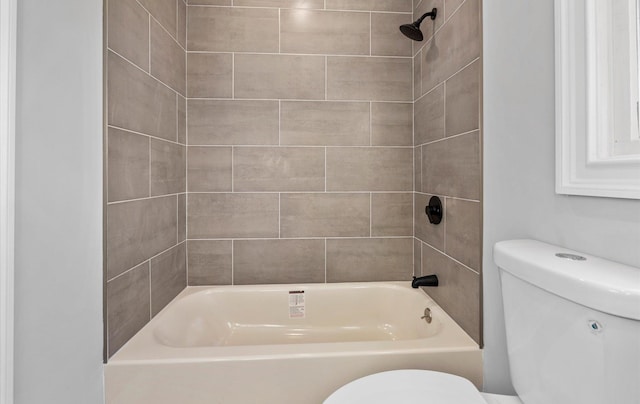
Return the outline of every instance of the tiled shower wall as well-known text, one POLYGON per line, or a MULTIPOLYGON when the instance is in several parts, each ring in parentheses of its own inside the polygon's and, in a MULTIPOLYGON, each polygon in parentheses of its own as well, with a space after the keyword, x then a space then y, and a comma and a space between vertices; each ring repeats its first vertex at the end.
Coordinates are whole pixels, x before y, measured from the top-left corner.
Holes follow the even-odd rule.
POLYGON ((106 85, 106 253, 106 330, 107 352, 109 356, 118 349, 186 286, 186 235, 185 230, 186 192, 186 43, 186 4, 181 0, 107 0, 105 4, 107 50, 105 57, 106 85))
POLYGON ((413 122, 412 44, 398 32, 398 26, 412 20, 412 0, 189 0, 187 10, 187 108, 188 112, 187 159, 187 193, 188 285, 410 280, 413 270, 413 122))
POLYGON ((415 235, 416 239, 415 258, 416 273, 424 275, 434 273, 439 275, 440 287, 426 290, 475 340, 481 343, 481 282, 482 216, 481 199, 482 182, 481 147, 482 143, 480 117, 481 100, 481 0, 422 0, 416 4, 415 18, 436 6, 440 12, 436 21, 425 20, 422 26, 426 41, 414 45, 415 147, 415 235), (442 199, 445 214, 442 223, 435 225, 429 224, 423 209, 434 194, 442 199))

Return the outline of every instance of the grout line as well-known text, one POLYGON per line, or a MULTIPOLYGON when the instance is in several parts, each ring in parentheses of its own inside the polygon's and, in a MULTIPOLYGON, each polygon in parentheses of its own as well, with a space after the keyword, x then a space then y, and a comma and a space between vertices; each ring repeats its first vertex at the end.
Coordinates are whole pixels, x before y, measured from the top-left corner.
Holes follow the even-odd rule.
MULTIPOLYGON (((395 11, 373 10, 342 9, 338 8, 326 8, 326 3, 324 8, 306 8, 303 10, 316 11, 341 12, 346 13, 357 13, 359 14, 372 12, 399 15, 413 15, 412 11, 395 11)), ((225 5, 203 4, 193 4, 188 7, 210 8, 223 8, 230 9, 228 8, 245 9, 272 10, 280 9, 293 10, 299 10, 302 8, 298 8, 275 6, 245 6, 225 5)))
POLYGON ((372 56, 372 12, 369 12, 369 52, 369 56, 372 56))
POLYGON ((124 200, 112 201, 107 203, 108 206, 131 202, 142 201, 146 201, 146 200, 163 198, 173 196, 179 194, 177 193, 173 193, 171 194, 167 194, 151 196, 130 199, 124 200))
POLYGON ((235 264, 234 259, 234 248, 235 240, 232 239, 231 242, 231 285, 235 285, 235 281, 234 276, 235 278, 234 268, 235 264))
POLYGON ((475 132, 479 132, 479 129, 476 129, 469 131, 453 135, 452 135, 439 139, 424 143, 418 146, 420 146, 429 145, 449 140, 455 138, 467 135, 472 134, 475 132))
POLYGON ((325 77, 325 93, 324 100, 328 100, 328 56, 325 55, 324 61, 325 63, 324 69, 325 77))
MULTIPOLYGON (((384 146, 354 145, 306 145, 288 144, 281 147, 282 148, 332 148, 336 149, 341 148, 382 149, 413 149, 413 146, 384 146)), ((219 144, 192 144, 188 147, 221 147, 252 148, 277 148, 279 144, 257 144, 253 145, 247 144, 241 145, 219 144)), ((465 132, 465 134, 477 131, 477 129, 469 132, 465 132)), ((460 136, 458 135, 453 135, 451 137, 460 136)))
POLYGON ((352 54, 339 54, 317 53, 300 53, 284 52, 280 53, 276 52, 238 51, 214 51, 192 50, 186 50, 187 53, 192 54, 213 54, 234 53, 252 56, 250 55, 261 56, 267 55, 276 56, 306 56, 319 58, 322 57, 351 58, 364 58, 387 59, 402 59, 407 60, 416 56, 414 55, 409 56, 387 55, 352 54))
POLYGON ((148 167, 149 176, 148 187, 148 196, 146 197, 151 197, 152 195, 151 187, 152 177, 152 164, 151 166, 152 159, 151 140, 152 139, 148 138, 148 154, 149 158, 148 167))
POLYGON ((327 191, 327 147, 324 147, 324 189, 325 194, 327 191))
POLYGON ((464 198, 453 196, 441 194, 432 193, 424 192, 415 192, 418 194, 426 196, 437 196, 454 200, 461 201, 477 203, 478 203, 482 202, 480 200, 464 198))
POLYGON ((153 306, 152 301, 153 303, 152 294, 152 286, 151 288, 152 282, 152 281, 151 260, 149 258, 148 265, 149 285, 149 319, 153 319, 153 306))
POLYGON ((234 156, 235 146, 232 145, 231 148, 231 191, 232 193, 235 192, 234 189, 234 156))
POLYGON ((327 283, 327 238, 324 238, 324 282, 327 283))
POLYGON ((272 237, 264 237, 242 238, 235 237, 223 238, 189 238, 189 241, 228 241, 232 240, 237 241, 254 241, 277 240, 321 240, 325 239, 330 240, 350 240, 373 239, 413 239, 413 237, 409 235, 403 236, 375 236, 369 237, 365 235, 361 236, 316 236, 294 237, 283 237, 279 239, 272 237))
POLYGON ((282 105, 282 101, 280 100, 278 100, 278 146, 282 145, 281 144, 281 131, 282 121, 281 117, 282 105))
MULTIPOLYGON (((151 13, 147 11, 148 13, 148 38, 149 36, 148 45, 148 70, 149 70, 148 74, 151 75, 151 17, 151 13)), ((131 63, 136 64, 131 61, 129 62, 131 63)), ((129 60, 127 59, 125 58, 125 60, 129 60)), ((140 4, 139 1, 138 4, 140 4)))
POLYGON ((113 125, 114 124, 109 124, 108 123, 107 128, 118 129, 116 130, 127 132, 141 136, 147 137, 152 139, 169 143, 176 145, 182 145, 180 143, 166 139, 155 136, 140 132, 125 128, 113 125))
POLYGON ((232 53, 232 78, 231 82, 232 86, 231 93, 231 98, 234 99, 235 99, 235 53, 232 53))
MULTIPOLYGON (((165 253, 179 245, 183 243, 181 242, 166 249, 154 255, 135 264, 126 270, 110 279, 107 280, 107 283, 115 280, 121 277, 130 272, 137 267, 145 263, 145 262, 149 262, 149 266, 151 261, 151 260, 156 258, 161 255, 165 253)), ((185 241, 182 242, 186 242, 186 239, 185 241)))
POLYGON ((278 193, 278 239, 282 238, 281 237, 281 193, 278 193))
MULTIPOLYGON (((480 60, 480 57, 477 57, 446 78, 439 82, 430 89, 425 93, 418 98, 415 102, 419 101, 422 98, 433 91, 438 87, 447 81, 451 79, 456 75, 464 70, 475 62, 480 60)), ((422 73, 421 71, 421 75, 422 77, 422 73)))
POLYGON ((137 69, 145 73, 146 75, 162 85, 173 92, 182 96, 179 92, 168 85, 158 78, 153 75, 150 71, 148 72, 143 69, 139 66, 124 56, 122 55, 110 48, 107 48, 108 51, 119 57, 124 60, 137 69))
POLYGON ((373 220, 372 213, 372 194, 370 191, 369 196, 369 219, 370 217, 369 237, 372 237, 372 224, 373 220))
POLYGON ((282 52, 281 51, 281 34, 282 30, 281 17, 281 8, 278 8, 278 53, 282 52))
MULTIPOLYGON (((280 193, 289 195, 292 194, 368 194, 372 191, 351 191, 347 190, 337 191, 329 191, 317 190, 311 191, 300 190, 296 191, 191 191, 190 194, 202 194, 206 195, 211 194, 228 194, 232 193, 239 194, 269 194, 273 195, 280 193)), ((403 191, 373 191, 375 194, 411 194, 413 190, 405 190, 403 191)), ((171 196, 176 194, 166 194, 168 195, 157 196, 160 197, 171 196)), ((140 200, 149 199, 151 198, 144 198, 140 199, 133 199, 136 200, 140 200)), ((121 202, 128 202, 134 200, 127 200, 121 202)), ((121 203, 119 202, 111 202, 114 203, 121 203)))
POLYGON ((326 100, 322 98, 314 99, 299 99, 277 98, 222 98, 211 97, 207 98, 203 97, 188 97, 188 100, 195 101, 256 101, 273 102, 277 101, 294 102, 298 102, 302 103, 309 102, 319 102, 326 101, 332 103, 367 103, 369 102, 395 104, 410 104, 414 102, 410 100, 373 100, 368 99, 350 100, 342 100, 334 99, 326 100))
POLYGON ((372 137, 373 137, 372 128, 372 121, 373 117, 372 110, 373 101, 369 102, 369 147, 373 146, 372 137))

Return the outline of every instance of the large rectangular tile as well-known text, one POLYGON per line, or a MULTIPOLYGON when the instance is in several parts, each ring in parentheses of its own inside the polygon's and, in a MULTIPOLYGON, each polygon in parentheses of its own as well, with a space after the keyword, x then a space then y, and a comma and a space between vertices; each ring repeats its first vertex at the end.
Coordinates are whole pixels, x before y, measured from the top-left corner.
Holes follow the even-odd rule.
POLYGON ((296 9, 283 9, 280 13, 280 51, 284 53, 318 54, 369 55, 370 51, 370 18, 368 14, 356 12, 319 11, 296 9))
POLYGON ((188 53, 187 58, 187 93, 189 98, 232 98, 233 54, 229 53, 188 53))
POLYGON ((174 245, 177 238, 177 196, 164 197, 140 200, 111 204, 107 206, 107 252, 107 279, 110 279, 174 245))
POLYGON ((480 341, 481 326, 480 317, 480 292, 481 284, 479 275, 469 270, 435 249, 423 244, 422 249, 422 275, 437 274, 439 281, 439 286, 434 288, 425 288, 428 293, 476 342, 480 341))
POLYGON ((281 213, 281 237, 354 237, 370 236, 370 201, 369 194, 361 194, 315 193, 313 194, 282 194, 280 203, 281 213))
POLYGON ((150 320, 150 296, 149 262, 147 261, 119 277, 108 282, 106 288, 107 332, 108 356, 112 355, 118 350, 150 320))
POLYGON ((206 147, 190 146, 188 149, 188 192, 228 192, 232 191, 232 147, 206 147))
POLYGON ((414 271, 413 276, 417 277, 421 275, 421 264, 422 266, 421 259, 422 259, 421 246, 422 242, 414 237, 414 267, 413 265, 414 271))
POLYGON ((309 101, 293 102, 282 101, 281 106, 281 122, 280 143, 284 145, 313 145, 324 146, 328 145, 335 146, 370 145, 370 107, 368 102, 347 102, 309 101))
POLYGON ((149 71, 149 15, 136 0, 108 0, 108 17, 107 21, 108 27, 108 47, 137 65, 145 71, 149 71))
POLYGON ((176 34, 177 13, 176 0, 138 0, 163 27, 175 38, 176 34))
POLYGON ((371 104, 371 142, 373 146, 413 146, 413 104, 409 103, 383 103, 375 102, 371 104))
MULTIPOLYGON (((423 242, 443 251, 445 246, 446 214, 443 218, 440 224, 434 224, 430 223, 425 210, 429 203, 429 201, 434 195, 415 193, 414 196, 414 236, 423 242)), ((442 203, 444 204, 444 198, 440 198, 442 203)))
POLYGON ((186 277, 187 273, 186 264, 186 243, 184 242, 158 256, 151 259, 150 263, 151 273, 151 304, 152 316, 154 316, 161 310, 186 287, 186 277))
POLYGON ((179 43, 183 49, 186 49, 186 34, 187 10, 187 6, 183 0, 176 0, 178 4, 177 15, 177 31, 176 38, 179 43))
POLYGON ((177 139, 178 143, 183 144, 187 144, 187 115, 186 117, 187 111, 187 103, 186 98, 181 96, 182 95, 177 95, 178 124, 178 128, 177 139))
POLYGON ((413 238, 393 238, 389 239, 379 238, 365 238, 361 239, 327 239, 327 282, 391 281, 410 280, 413 272, 413 238))
POLYGON ((413 21, 410 16, 405 14, 385 13, 371 13, 371 54, 379 56, 401 56, 412 57, 412 41, 405 37, 399 30, 399 25, 410 23, 413 21))
POLYGON ((188 283, 191 286, 208 285, 228 285, 232 283, 232 240, 188 240, 188 283))
POLYGON ((278 194, 249 194, 245 193, 231 194, 202 194, 194 193, 188 195, 188 239, 240 238, 265 238, 278 237, 278 230, 279 226, 278 219, 278 194))
POLYGON ((479 128, 480 106, 480 61, 477 60, 449 79, 446 83, 446 135, 449 136, 471 131, 479 128))
POLYGON ((181 46, 154 20, 152 20, 150 33, 151 37, 150 48, 150 71, 152 75, 179 93, 185 96, 186 80, 186 69, 185 52, 181 46))
POLYGON ((233 154, 233 179, 234 191, 240 192, 245 191, 255 192, 260 191, 323 191, 325 186, 325 153, 323 148, 269 147, 235 147, 233 154))
POLYGON ((325 99, 325 58, 320 56, 276 55, 254 54, 236 54, 234 64, 234 82, 236 98, 264 99, 307 99, 320 100, 325 99))
POLYGON ((190 145, 278 145, 279 117, 279 106, 277 101, 247 101, 225 100, 188 100, 188 141, 190 145))
POLYGON ((178 195, 178 237, 177 242, 180 243, 186 239, 186 193, 178 195))
POLYGON ((324 0, 234 0, 234 6, 266 7, 292 8, 307 9, 324 9, 324 0))
POLYGON ((410 13, 412 10, 412 0, 326 0, 326 9, 345 10, 377 11, 385 11, 410 13))
POLYGON ((110 51, 108 57, 107 91, 109 95, 108 100, 108 124, 154 136, 174 141, 177 139, 177 108, 176 93, 125 60, 110 51))
POLYGON ((480 0, 467 0, 436 34, 433 39, 426 44, 422 54, 422 91, 426 92, 433 88, 479 56, 481 51, 480 0))
POLYGON ((416 55, 414 56, 413 61, 413 72, 414 94, 413 98, 415 102, 422 94, 422 82, 421 71, 422 51, 418 51, 416 55))
POLYGON ((356 147, 346 148, 327 148, 327 191, 413 191, 413 148, 360 148, 356 147))
POLYGON ((414 106, 414 133, 415 145, 421 145, 436 140, 441 139, 445 137, 445 94, 444 85, 440 85, 418 100, 414 106))
POLYGON ((324 240, 238 240, 234 242, 233 258, 234 266, 234 284, 247 284, 310 283, 325 282, 325 244, 324 240))
POLYGON ((481 272, 482 240, 482 213, 480 201, 478 202, 447 198, 445 205, 446 226, 445 243, 446 247, 445 252, 450 256, 478 272, 481 272))
POLYGON ((422 192, 440 195, 476 200, 480 200, 482 181, 482 169, 480 157, 480 138, 478 130, 470 133, 446 139, 422 146, 422 192))
POLYGON ((152 196, 167 194, 181 193, 186 191, 186 153, 185 146, 179 144, 153 139, 151 139, 150 159, 151 163, 150 188, 152 196))
POLYGON ((206 7, 189 6, 187 13, 187 50, 192 51, 237 52, 278 52, 279 42, 278 9, 236 8, 206 7))
POLYGON ((107 161, 108 202, 130 199, 142 198, 149 196, 149 138, 134 133, 123 131, 109 127, 107 139, 108 146, 107 161))
POLYGON ((327 58, 327 99, 334 100, 361 100, 384 101, 412 101, 412 58, 393 58, 377 57, 373 58, 355 57, 345 57, 335 56, 327 58))
POLYGON ((413 236, 413 195, 410 193, 385 193, 379 194, 375 193, 371 195, 371 236, 413 236))

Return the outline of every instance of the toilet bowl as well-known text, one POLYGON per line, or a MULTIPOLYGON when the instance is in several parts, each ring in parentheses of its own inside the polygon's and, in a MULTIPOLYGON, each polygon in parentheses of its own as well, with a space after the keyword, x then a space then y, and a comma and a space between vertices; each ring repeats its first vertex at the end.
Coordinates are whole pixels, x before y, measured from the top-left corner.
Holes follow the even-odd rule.
POLYGON ((420 403, 439 404, 522 404, 518 397, 493 395, 480 393, 470 381, 461 377, 441 372, 422 370, 395 370, 373 374, 356 380, 340 388, 325 400, 324 404, 352 404, 356 403, 379 404, 395 403, 400 404, 416 404, 420 403))
POLYGON ((518 397, 480 393, 470 381, 454 375, 426 370, 397 370, 374 374, 354 381, 338 389, 326 400, 325 404, 368 403, 491 404, 640 404, 640 284, 640 269, 532 240, 512 240, 497 243, 494 248, 494 260, 499 268, 511 379, 518 397))

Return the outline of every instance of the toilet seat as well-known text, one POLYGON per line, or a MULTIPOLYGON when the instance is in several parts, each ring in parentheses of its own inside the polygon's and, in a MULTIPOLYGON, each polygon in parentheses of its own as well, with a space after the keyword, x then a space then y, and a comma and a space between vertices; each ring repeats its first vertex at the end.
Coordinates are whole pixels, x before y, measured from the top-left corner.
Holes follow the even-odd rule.
POLYGON ((390 403, 407 404, 425 403, 432 404, 487 404, 480 393, 470 381, 461 377, 445 373, 425 370, 393 370, 369 375, 351 382, 338 389, 325 400, 324 404, 353 404, 357 403, 378 404, 386 404, 390 403))

